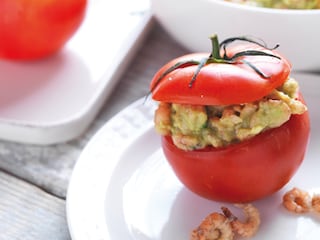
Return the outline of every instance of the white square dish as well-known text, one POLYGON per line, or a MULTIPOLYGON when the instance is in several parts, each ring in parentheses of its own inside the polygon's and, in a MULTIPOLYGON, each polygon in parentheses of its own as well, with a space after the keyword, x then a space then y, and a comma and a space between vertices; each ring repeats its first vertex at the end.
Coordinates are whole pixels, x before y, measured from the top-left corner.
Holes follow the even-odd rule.
POLYGON ((128 64, 134 55, 145 34, 151 25, 151 17, 148 0, 139 0, 131 1, 125 0, 115 1, 90 0, 85 20, 76 34, 59 53, 49 58, 37 61, 27 62, 17 62, 0 60, 0 139, 25 143, 40 144, 51 144, 70 140, 80 135, 89 125, 110 93, 128 64))

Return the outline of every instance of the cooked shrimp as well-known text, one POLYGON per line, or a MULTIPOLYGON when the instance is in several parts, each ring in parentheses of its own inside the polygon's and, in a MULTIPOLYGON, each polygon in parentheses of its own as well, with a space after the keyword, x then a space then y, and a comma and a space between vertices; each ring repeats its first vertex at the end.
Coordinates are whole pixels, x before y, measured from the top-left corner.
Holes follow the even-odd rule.
POLYGON ((229 220, 222 214, 214 212, 206 217, 197 228, 192 231, 190 240, 233 240, 234 238, 234 234, 229 220))
POLYGON ((255 207, 251 204, 235 204, 235 206, 242 209, 243 210, 246 217, 246 221, 242 222, 235 216, 232 213, 228 208, 223 207, 222 210, 225 215, 229 220, 233 230, 241 236, 244 237, 251 237, 256 234, 257 231, 260 225, 260 214, 257 208, 255 207))
POLYGON ((287 192, 283 197, 283 205, 290 211, 296 213, 302 213, 309 212, 311 209, 311 197, 308 192, 302 190, 297 188, 293 188, 293 189, 287 192))
POLYGON ((312 202, 311 200, 312 204, 312 210, 318 213, 320 213, 320 196, 318 193, 316 196, 315 194, 312 198, 312 202))

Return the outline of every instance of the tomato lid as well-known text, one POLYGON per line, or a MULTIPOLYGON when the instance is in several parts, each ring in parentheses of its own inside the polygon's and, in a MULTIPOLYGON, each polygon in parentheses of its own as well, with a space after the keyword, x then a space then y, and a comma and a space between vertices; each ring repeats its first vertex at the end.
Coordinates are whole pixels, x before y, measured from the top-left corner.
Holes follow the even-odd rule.
MULTIPOLYGON (((216 49, 211 54, 205 53, 196 53, 190 54, 174 59, 163 66, 154 76, 150 85, 150 90, 153 99, 158 101, 200 105, 225 105, 246 103, 258 100, 269 94, 274 89, 282 85, 284 81, 288 78, 291 70, 291 64, 282 56, 273 49, 270 49, 259 43, 253 41, 249 39, 250 44, 232 46, 227 49, 224 43, 231 40, 229 39, 219 44, 218 56, 214 56, 216 49)), ((232 41, 238 40, 239 38, 232 38, 232 41)), ((240 40, 244 39, 249 40, 246 38, 240 38, 240 40)), ((217 42, 217 39, 212 40, 217 42)))

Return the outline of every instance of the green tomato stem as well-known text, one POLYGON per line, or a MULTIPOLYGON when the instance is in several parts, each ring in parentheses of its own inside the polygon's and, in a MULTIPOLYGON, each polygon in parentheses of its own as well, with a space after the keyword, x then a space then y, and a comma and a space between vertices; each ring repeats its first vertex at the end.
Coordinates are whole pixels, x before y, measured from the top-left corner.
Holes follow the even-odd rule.
POLYGON ((220 45, 219 43, 217 34, 214 34, 210 36, 210 38, 212 46, 212 50, 211 54, 209 58, 212 60, 220 60, 222 59, 220 53, 220 45))

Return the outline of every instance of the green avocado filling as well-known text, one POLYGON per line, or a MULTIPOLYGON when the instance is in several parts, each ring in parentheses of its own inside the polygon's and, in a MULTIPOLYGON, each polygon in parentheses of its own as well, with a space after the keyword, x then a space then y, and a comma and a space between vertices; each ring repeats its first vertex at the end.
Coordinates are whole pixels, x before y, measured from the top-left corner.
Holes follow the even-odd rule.
POLYGON ((174 143, 178 148, 186 150, 192 150, 204 148, 208 146, 221 147, 248 139, 266 130, 280 126, 290 119, 291 114, 303 114, 307 109, 303 103, 297 99, 298 89, 298 84, 293 78, 289 78, 283 85, 273 91, 267 96, 258 101, 241 104, 225 106, 206 106, 169 103, 160 102, 155 114, 155 130, 162 135, 171 135, 174 143))
POLYGON ((320 1, 318 0, 225 0, 225 1, 250 5, 260 7, 272 8, 283 9, 316 9, 320 8, 320 1))

